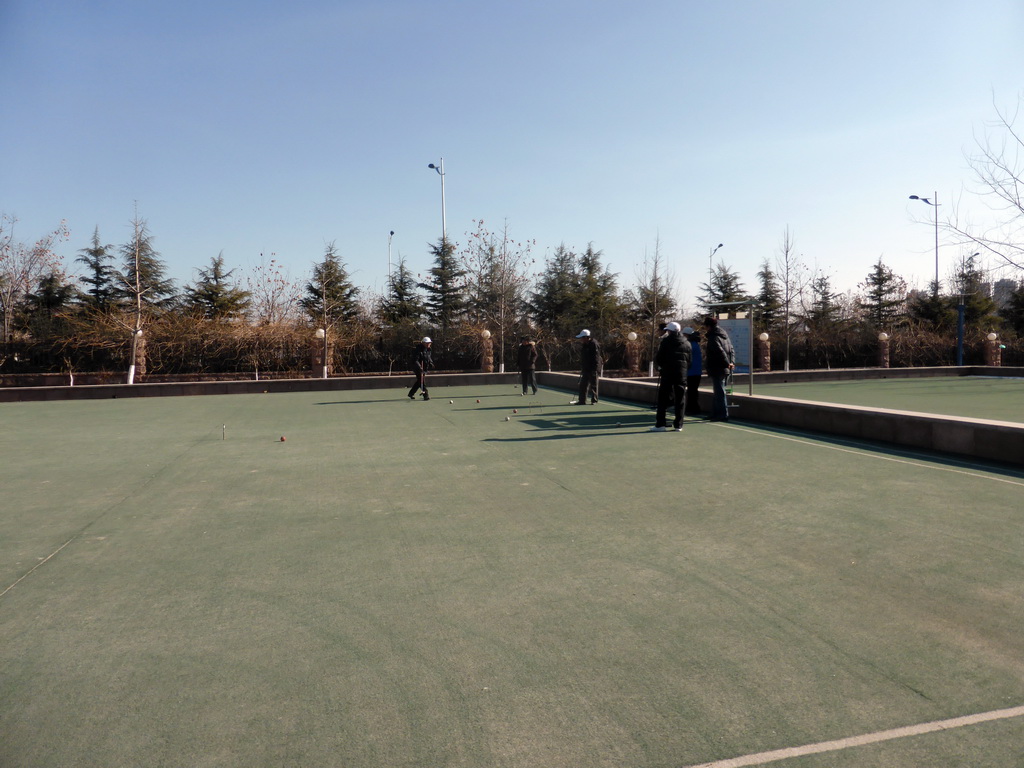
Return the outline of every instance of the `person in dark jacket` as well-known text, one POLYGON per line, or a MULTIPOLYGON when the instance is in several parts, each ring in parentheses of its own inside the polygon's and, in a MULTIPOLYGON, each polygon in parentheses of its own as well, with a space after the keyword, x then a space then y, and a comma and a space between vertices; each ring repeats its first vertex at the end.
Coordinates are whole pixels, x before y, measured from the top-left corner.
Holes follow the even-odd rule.
POLYGON ((673 428, 676 432, 682 430, 686 401, 686 379, 691 360, 691 344, 681 333, 680 326, 677 322, 668 322, 656 355, 655 360, 660 372, 656 418, 656 424, 650 430, 660 432, 667 431, 667 411, 670 403, 674 404, 674 417, 673 428))
POLYGON ((432 340, 428 337, 424 337, 415 349, 412 364, 413 370, 417 379, 408 394, 409 399, 414 400, 417 390, 422 390, 422 397, 425 402, 430 399, 426 383, 426 372, 433 367, 431 349, 432 340))
POLYGON ((536 375, 535 372, 538 355, 535 342, 528 337, 523 337, 518 351, 517 361, 521 376, 522 396, 526 396, 528 386, 532 388, 532 394, 537 395, 536 375))
POLYGON ((685 414, 693 416, 700 415, 699 390, 703 367, 703 360, 700 342, 700 334, 688 325, 682 329, 682 333, 691 346, 691 361, 687 374, 686 383, 687 389, 685 414))
POLYGON ((581 372, 579 396, 575 404, 580 405, 585 405, 589 395, 591 404, 596 404, 598 400, 598 379, 600 372, 600 347, 587 328, 575 337, 581 340, 581 372))
POLYGON ((726 332, 719 326, 717 318, 708 315, 704 320, 706 339, 705 366, 713 385, 713 393, 711 421, 728 421, 728 405, 726 391, 726 379, 734 367, 735 356, 733 346, 726 332))

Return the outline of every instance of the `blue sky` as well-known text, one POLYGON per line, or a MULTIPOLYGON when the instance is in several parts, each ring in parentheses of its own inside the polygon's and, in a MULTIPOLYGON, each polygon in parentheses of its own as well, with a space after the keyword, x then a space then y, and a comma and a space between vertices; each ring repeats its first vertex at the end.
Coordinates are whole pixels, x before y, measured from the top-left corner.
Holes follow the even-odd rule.
MULTIPOLYGON (((707 274, 709 250, 722 241, 719 257, 753 290, 760 262, 775 259, 788 226, 800 260, 831 275, 836 289, 855 288, 879 257, 910 282, 924 286, 935 270, 931 210, 907 197, 934 193, 983 220, 966 158, 998 107, 1011 109, 1024 91, 1024 4, 1017 0, 830 3, 817 0, 662 1, 300 0, 294 1, 0 0, 0 80, 2 84, 0 211, 17 217, 20 238, 31 241, 66 218, 73 236, 61 249, 69 264, 98 226, 104 242, 125 243, 136 205, 173 277, 183 284, 220 252, 240 276, 274 254, 297 281, 334 240, 357 285, 380 291, 387 275, 388 231, 395 230, 391 252, 417 273, 430 268, 429 244, 441 236, 440 178, 426 166, 444 157, 448 235, 461 245, 475 218, 535 244, 538 265, 560 243, 580 250, 592 242, 628 286, 657 244, 677 280, 679 297, 691 306, 707 274)), ((964 249, 944 243, 940 252, 942 276, 964 249)))

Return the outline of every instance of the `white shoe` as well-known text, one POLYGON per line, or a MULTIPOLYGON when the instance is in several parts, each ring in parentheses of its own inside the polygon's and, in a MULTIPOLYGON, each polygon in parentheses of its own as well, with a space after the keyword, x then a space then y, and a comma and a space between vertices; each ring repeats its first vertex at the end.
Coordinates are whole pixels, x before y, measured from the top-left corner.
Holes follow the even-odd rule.
POLYGON ((649 429, 649 431, 654 432, 663 432, 667 431, 668 428, 663 426, 654 426, 649 429))
POLYGON ((678 432, 682 432, 682 427, 676 427, 672 429, 674 430, 672 431, 678 432))

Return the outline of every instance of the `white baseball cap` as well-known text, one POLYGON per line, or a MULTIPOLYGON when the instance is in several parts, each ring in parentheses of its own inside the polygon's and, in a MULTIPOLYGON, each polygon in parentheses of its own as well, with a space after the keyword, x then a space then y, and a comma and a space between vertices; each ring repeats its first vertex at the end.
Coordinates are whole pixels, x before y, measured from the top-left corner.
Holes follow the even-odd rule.
POLYGON ((685 335, 690 335, 694 334, 694 330, 691 326, 687 326, 682 329, 682 333, 685 335))
POLYGON ((432 341, 430 337, 423 337, 422 342, 423 343, 432 343, 432 341))
POLYGON ((673 321, 666 324, 665 331, 670 332, 674 332, 678 333, 680 330, 680 325, 676 322, 673 321))
POLYGON ((584 329, 574 338, 583 338, 588 337, 591 335, 589 330, 588 329, 584 329))

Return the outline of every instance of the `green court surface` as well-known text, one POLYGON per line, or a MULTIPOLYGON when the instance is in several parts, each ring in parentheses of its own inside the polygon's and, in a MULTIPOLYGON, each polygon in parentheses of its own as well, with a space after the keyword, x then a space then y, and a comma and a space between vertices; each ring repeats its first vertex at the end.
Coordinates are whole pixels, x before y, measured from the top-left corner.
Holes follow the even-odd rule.
POLYGON ((755 385, 754 394, 784 398, 928 413, 969 418, 1024 423, 1024 379, 1004 377, 940 377, 936 378, 849 380, 845 381, 801 382, 755 385))
POLYGON ((0 516, 0 766, 273 766, 559 768, 681 768, 698 765, 995 767, 1024 764, 1024 473, 740 424, 688 422, 682 433, 649 433, 651 410, 618 402, 569 407, 569 395, 549 389, 524 399, 512 387, 435 388, 431 402, 409 402, 399 390, 0 404, 3 501, 0 516))

